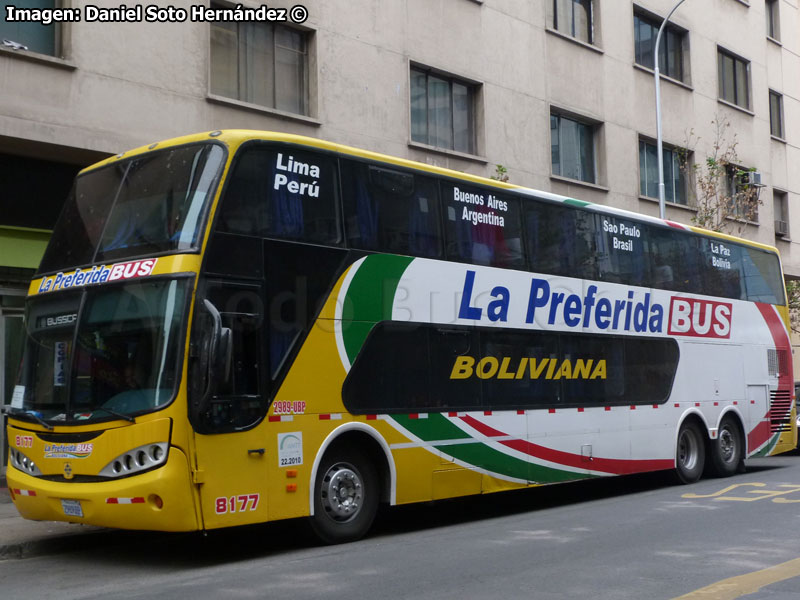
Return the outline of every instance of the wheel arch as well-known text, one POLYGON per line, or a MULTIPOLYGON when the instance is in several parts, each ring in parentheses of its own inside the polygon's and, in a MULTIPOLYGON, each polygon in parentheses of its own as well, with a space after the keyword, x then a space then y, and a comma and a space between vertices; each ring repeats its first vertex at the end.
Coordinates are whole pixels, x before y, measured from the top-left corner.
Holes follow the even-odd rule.
POLYGON ((314 489, 320 462, 327 452, 340 445, 352 445, 358 448, 367 448, 369 456, 377 470, 381 486, 381 494, 380 501, 387 502, 393 506, 396 502, 396 468, 390 448, 383 437, 373 428, 363 423, 353 422, 343 424, 331 431, 320 446, 314 460, 310 475, 309 486, 309 515, 314 516, 314 489))

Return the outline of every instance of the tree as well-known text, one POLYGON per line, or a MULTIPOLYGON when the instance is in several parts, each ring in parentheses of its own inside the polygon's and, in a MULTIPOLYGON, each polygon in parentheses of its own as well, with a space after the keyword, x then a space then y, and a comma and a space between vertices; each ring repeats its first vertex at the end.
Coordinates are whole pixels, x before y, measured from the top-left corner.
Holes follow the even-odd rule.
POLYGON ((793 332, 800 334, 800 280, 794 280, 787 279, 785 280, 787 295, 787 302, 789 310, 790 320, 790 325, 793 332))
POLYGON ((506 167, 501 164, 496 164, 495 174, 490 177, 491 179, 496 180, 502 182, 508 182, 509 180, 508 171, 506 167))
POLYGON ((735 133, 729 134, 730 123, 727 117, 717 115, 712 122, 714 136, 710 151, 704 162, 688 163, 689 150, 700 140, 694 134, 693 130, 687 134, 685 148, 680 154, 680 168, 697 184, 693 192, 695 199, 696 214, 691 219, 695 225, 717 232, 741 234, 749 223, 757 221, 758 215, 758 206, 762 203, 759 198, 759 187, 751 183, 750 178, 754 168, 744 168, 740 166, 737 151, 738 140, 735 133))

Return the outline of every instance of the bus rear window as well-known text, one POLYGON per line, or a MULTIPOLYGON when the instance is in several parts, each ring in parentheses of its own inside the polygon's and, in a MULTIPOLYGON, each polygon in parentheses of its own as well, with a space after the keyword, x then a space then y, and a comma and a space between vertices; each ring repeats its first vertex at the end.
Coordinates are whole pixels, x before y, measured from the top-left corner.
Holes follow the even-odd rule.
POLYGON ((233 172, 224 195, 216 229, 223 232, 325 244, 337 245, 341 242, 340 226, 336 205, 336 162, 334 158, 294 148, 251 146, 243 150, 234 165, 233 172))

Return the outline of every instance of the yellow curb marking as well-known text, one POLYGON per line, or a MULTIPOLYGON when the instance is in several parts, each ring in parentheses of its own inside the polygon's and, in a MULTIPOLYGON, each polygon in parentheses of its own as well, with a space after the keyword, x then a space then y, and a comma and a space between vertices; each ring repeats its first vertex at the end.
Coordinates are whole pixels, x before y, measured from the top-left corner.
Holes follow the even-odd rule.
POLYGON ((674 600, 733 600, 742 596, 753 593, 768 585, 794 577, 800 576, 800 557, 792 560, 761 570, 723 580, 673 599, 674 600))

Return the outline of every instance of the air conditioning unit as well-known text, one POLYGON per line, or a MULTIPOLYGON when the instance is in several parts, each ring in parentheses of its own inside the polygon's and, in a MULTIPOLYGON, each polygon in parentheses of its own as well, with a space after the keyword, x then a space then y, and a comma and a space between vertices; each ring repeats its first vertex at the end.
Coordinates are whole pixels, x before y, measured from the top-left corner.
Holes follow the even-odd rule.
POLYGON ((762 176, 760 172, 756 171, 748 171, 748 185, 755 187, 762 187, 762 176))
POLYGON ((784 236, 788 235, 788 225, 787 221, 779 220, 774 220, 775 234, 777 236, 784 236))

